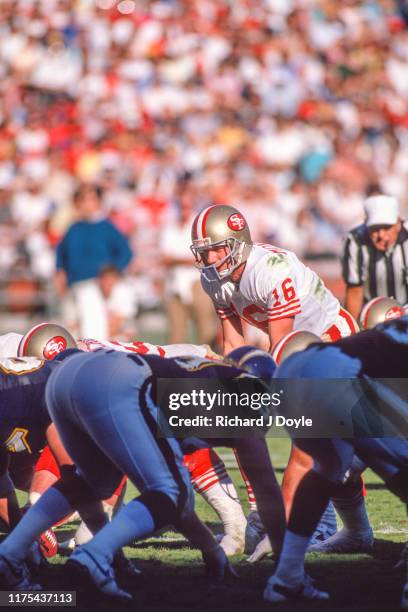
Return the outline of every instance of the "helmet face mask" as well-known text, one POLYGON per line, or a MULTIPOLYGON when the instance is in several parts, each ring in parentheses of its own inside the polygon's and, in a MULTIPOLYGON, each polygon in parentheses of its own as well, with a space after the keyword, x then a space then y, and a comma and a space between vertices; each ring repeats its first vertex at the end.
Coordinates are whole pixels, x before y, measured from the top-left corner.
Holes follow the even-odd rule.
POLYGON ((194 220, 192 228, 192 241, 191 250, 195 258, 197 268, 208 282, 222 281, 230 276, 240 265, 246 261, 251 251, 252 241, 246 221, 240 212, 232 206, 224 205, 211 205, 200 212, 194 220), (210 251, 218 251, 218 258, 212 258, 211 264, 209 255, 210 251))
MULTIPOLYGON (((211 244, 205 244, 198 246, 196 240, 190 248, 195 258, 196 266, 204 276, 206 280, 210 282, 223 280, 231 274, 242 262, 242 255, 245 244, 235 238, 230 238, 211 244), (224 248, 226 255, 211 265, 208 261, 208 255, 209 251, 224 248), (225 268, 223 264, 227 264, 225 268)), ((208 239, 201 241, 205 243, 208 239)))

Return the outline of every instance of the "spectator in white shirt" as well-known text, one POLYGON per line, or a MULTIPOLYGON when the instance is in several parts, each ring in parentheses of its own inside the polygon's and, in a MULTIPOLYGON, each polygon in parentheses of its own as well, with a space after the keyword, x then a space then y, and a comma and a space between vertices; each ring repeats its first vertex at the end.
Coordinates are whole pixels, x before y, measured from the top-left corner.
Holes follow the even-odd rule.
POLYGON ((109 339, 126 341, 127 340, 135 340, 136 330, 136 326, 137 304, 135 292, 130 282, 121 276, 121 272, 114 265, 107 265, 102 268, 98 278, 98 282, 103 298, 104 303, 106 310, 106 319, 109 339))
POLYGON ((194 264, 194 260, 189 247, 191 240, 190 233, 194 212, 191 194, 185 189, 180 193, 179 202, 178 219, 164 228, 161 234, 160 245, 163 265, 165 269, 165 287, 169 334, 168 342, 178 344, 186 341, 188 334, 188 323, 191 319, 195 325, 197 336, 197 342, 201 344, 211 344, 215 334, 215 324, 211 302, 202 289, 194 264))

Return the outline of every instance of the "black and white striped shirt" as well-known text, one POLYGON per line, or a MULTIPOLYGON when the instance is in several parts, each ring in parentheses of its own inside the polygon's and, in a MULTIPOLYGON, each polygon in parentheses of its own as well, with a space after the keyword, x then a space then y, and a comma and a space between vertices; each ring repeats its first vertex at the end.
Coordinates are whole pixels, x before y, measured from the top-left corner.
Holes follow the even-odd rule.
POLYGON ((364 303, 375 297, 384 296, 393 297, 402 304, 406 304, 408 300, 408 221, 404 221, 395 246, 387 253, 377 250, 371 241, 367 226, 363 224, 350 231, 346 238, 342 264, 343 264, 343 278, 348 286, 364 286, 364 303))

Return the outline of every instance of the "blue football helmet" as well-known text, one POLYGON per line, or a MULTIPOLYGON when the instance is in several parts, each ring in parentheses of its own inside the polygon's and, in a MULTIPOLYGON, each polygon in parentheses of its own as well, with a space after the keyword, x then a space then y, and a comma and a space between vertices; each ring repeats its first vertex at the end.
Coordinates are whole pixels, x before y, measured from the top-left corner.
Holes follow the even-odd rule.
POLYGON ((239 367, 256 377, 268 380, 272 378, 277 366, 271 355, 265 351, 253 346, 242 346, 230 352, 227 356, 227 358, 239 367))

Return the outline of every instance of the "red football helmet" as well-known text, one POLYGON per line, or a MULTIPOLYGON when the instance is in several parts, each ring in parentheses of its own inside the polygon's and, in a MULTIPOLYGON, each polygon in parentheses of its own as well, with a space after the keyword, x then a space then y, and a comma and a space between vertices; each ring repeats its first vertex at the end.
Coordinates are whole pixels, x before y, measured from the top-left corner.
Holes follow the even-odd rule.
POLYGON ((72 335, 63 327, 57 324, 51 323, 42 323, 33 327, 24 335, 19 344, 18 349, 18 356, 34 356, 43 359, 53 359, 59 353, 68 348, 76 348, 77 344, 72 335))

